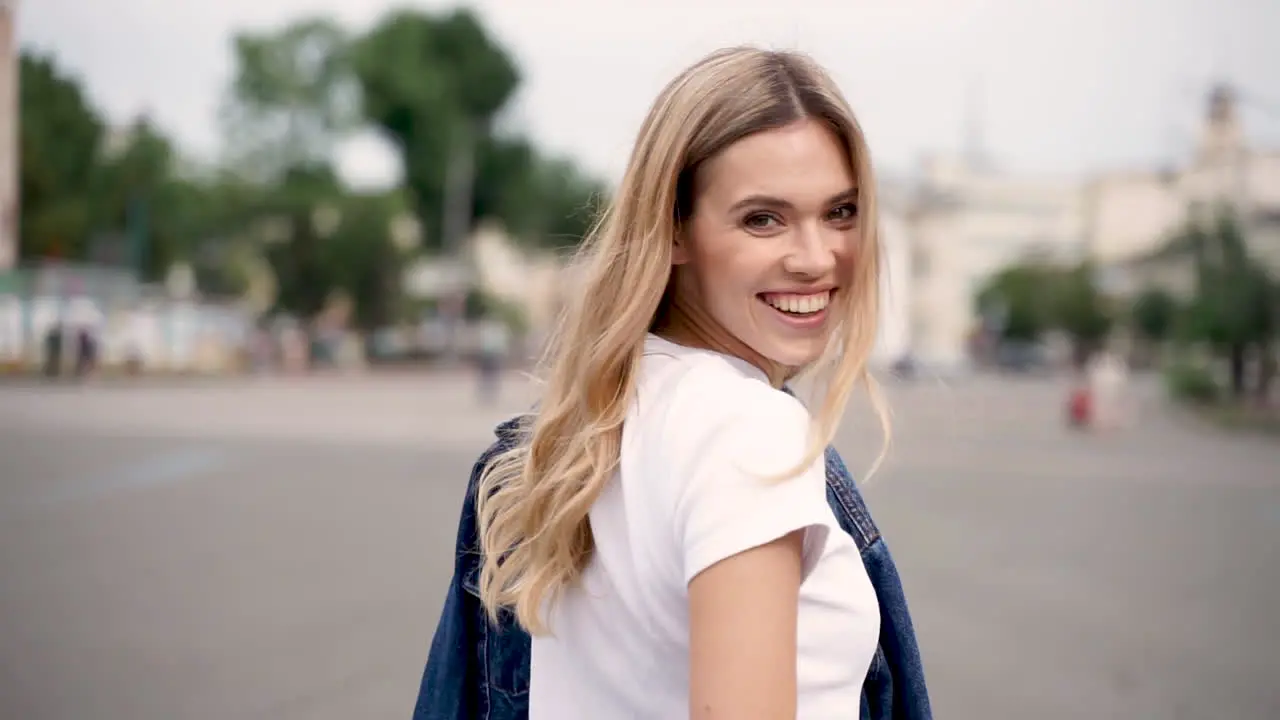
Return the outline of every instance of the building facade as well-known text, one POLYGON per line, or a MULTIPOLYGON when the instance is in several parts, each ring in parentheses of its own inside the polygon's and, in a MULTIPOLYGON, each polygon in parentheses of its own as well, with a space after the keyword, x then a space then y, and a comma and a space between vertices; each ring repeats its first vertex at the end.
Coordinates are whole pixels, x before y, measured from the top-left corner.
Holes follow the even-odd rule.
POLYGON ((912 277, 912 240, 910 222, 910 199, 904 188, 888 182, 882 184, 879 195, 880 243, 881 256, 880 303, 877 343, 873 351, 872 364, 887 366, 909 355, 911 351, 912 333, 911 303, 913 290, 912 277))
POLYGON ((1229 86, 1218 86, 1208 96, 1197 145, 1183 167, 1163 170, 1145 169, 1102 174, 1088 185, 1089 252, 1099 263, 1113 268, 1122 290, 1136 291, 1154 284, 1177 294, 1190 293, 1193 275, 1188 254, 1168 251, 1167 245, 1196 213, 1222 206, 1233 208, 1242 224, 1251 254, 1280 274, 1280 151, 1256 148, 1250 144, 1240 118, 1239 97, 1229 86))
POLYGON ((923 365, 941 370, 962 369, 969 364, 971 339, 983 320, 974 297, 989 278, 1008 265, 1030 259, 1063 262, 1077 262, 1086 252, 1082 187, 1074 181, 1011 175, 960 157, 934 157, 926 162, 912 201, 909 226, 912 270, 910 321, 912 355, 923 365))

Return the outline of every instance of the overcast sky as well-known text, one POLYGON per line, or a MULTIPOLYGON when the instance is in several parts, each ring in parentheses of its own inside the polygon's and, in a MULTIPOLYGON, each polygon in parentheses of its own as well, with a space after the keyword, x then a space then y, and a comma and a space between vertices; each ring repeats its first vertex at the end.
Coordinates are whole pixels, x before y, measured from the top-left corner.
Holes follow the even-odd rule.
MULTIPOLYGON (((808 51, 831 69, 862 119, 879 165, 901 173, 912 169, 923 152, 961 149, 967 118, 980 118, 987 147, 1000 164, 1014 171, 1077 175, 1102 169, 1148 165, 1175 159, 1191 147, 1208 83, 1217 76, 1235 81, 1250 100, 1243 113, 1250 136, 1260 143, 1280 149, 1280 2, 1273 0, 707 0, 481 0, 472 4, 521 65, 524 77, 512 117, 545 147, 570 156, 611 179, 616 179, 649 101, 672 74, 702 54, 722 45, 746 42, 808 51)), ((62 64, 82 78, 94 102, 117 123, 145 110, 192 151, 210 156, 219 146, 216 110, 231 72, 230 37, 238 29, 267 28, 304 15, 327 13, 359 31, 390 7, 407 4, 438 8, 452 3, 392 3, 379 0, 20 0, 19 33, 24 46, 54 52, 62 64)), ((373 143, 355 142, 342 153, 349 174, 370 179, 387 173, 386 159, 373 143)))

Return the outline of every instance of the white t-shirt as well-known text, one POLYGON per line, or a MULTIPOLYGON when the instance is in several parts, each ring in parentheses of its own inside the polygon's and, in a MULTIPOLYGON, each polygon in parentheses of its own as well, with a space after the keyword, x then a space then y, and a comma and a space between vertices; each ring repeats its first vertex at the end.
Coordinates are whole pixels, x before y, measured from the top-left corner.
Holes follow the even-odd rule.
POLYGON ((699 572, 721 560, 804 528, 804 577, 800 590, 798 628, 798 717, 807 720, 857 718, 861 688, 877 643, 880 621, 876 595, 851 537, 840 529, 825 499, 825 475, 821 457, 801 475, 781 482, 770 477, 795 467, 808 447, 810 416, 800 401, 770 386, 763 373, 737 358, 680 346, 651 335, 647 338, 633 403, 625 420, 619 469, 589 512, 596 549, 582 579, 546 608, 552 634, 532 640, 530 720, 618 720, 687 718, 689 661, 688 583, 699 572))

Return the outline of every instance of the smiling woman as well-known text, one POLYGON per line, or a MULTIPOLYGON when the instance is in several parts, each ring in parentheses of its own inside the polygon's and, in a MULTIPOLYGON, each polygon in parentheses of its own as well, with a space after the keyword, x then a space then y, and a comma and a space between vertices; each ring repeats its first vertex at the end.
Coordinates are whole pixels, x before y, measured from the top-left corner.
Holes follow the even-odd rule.
POLYGON ((669 336, 707 335, 699 341, 687 336, 692 343, 728 349, 757 365, 786 375, 813 362, 831 338, 830 303, 844 283, 848 293, 854 280, 852 262, 859 243, 857 179, 840 137, 826 123, 805 117, 787 125, 744 138, 707 161, 696 175, 691 215, 674 243, 673 314, 668 313, 659 327, 669 336))
MULTIPOLYGON (((734 47, 708 56, 672 81, 653 104, 613 203, 584 245, 581 296, 569 306, 550 350, 539 410, 510 441, 493 449, 478 463, 471 497, 482 558, 474 570, 465 566, 471 522, 465 508, 459 536, 459 584, 479 601, 497 632, 483 628, 483 698, 470 699, 447 658, 448 649, 475 646, 445 611, 420 696, 460 697, 454 705, 493 716, 543 718, 826 718, 871 717, 928 718, 928 705, 900 585, 867 550, 870 523, 840 460, 822 460, 853 387, 871 383, 865 366, 876 335, 879 277, 875 184, 865 141, 850 109, 824 70, 802 55, 734 47), (816 417, 786 389, 791 378, 812 368, 826 393, 816 417), (528 675, 521 665, 521 631, 532 635, 528 675)), ((441 703, 420 700, 418 717, 434 717, 441 703)), ((453 608, 465 601, 451 590, 453 608)))

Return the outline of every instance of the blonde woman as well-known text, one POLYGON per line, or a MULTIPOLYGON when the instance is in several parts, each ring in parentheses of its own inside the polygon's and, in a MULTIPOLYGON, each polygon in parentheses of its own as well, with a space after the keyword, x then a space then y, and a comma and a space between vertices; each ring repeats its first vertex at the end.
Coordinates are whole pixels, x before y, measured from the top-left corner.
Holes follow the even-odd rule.
POLYGON ((804 55, 737 47, 711 54, 670 82, 651 108, 612 204, 583 246, 580 297, 568 309, 549 351, 543 395, 536 414, 499 428, 499 442, 477 462, 459 530, 457 566, 423 679, 415 718, 619 719, 624 718, 926 718, 931 714, 914 634, 894 565, 839 456, 827 449, 852 389, 869 381, 865 364, 876 334, 879 262, 874 178, 865 140, 851 110, 825 71, 804 55), (811 369, 825 391, 814 415, 786 389, 788 380, 811 369))

